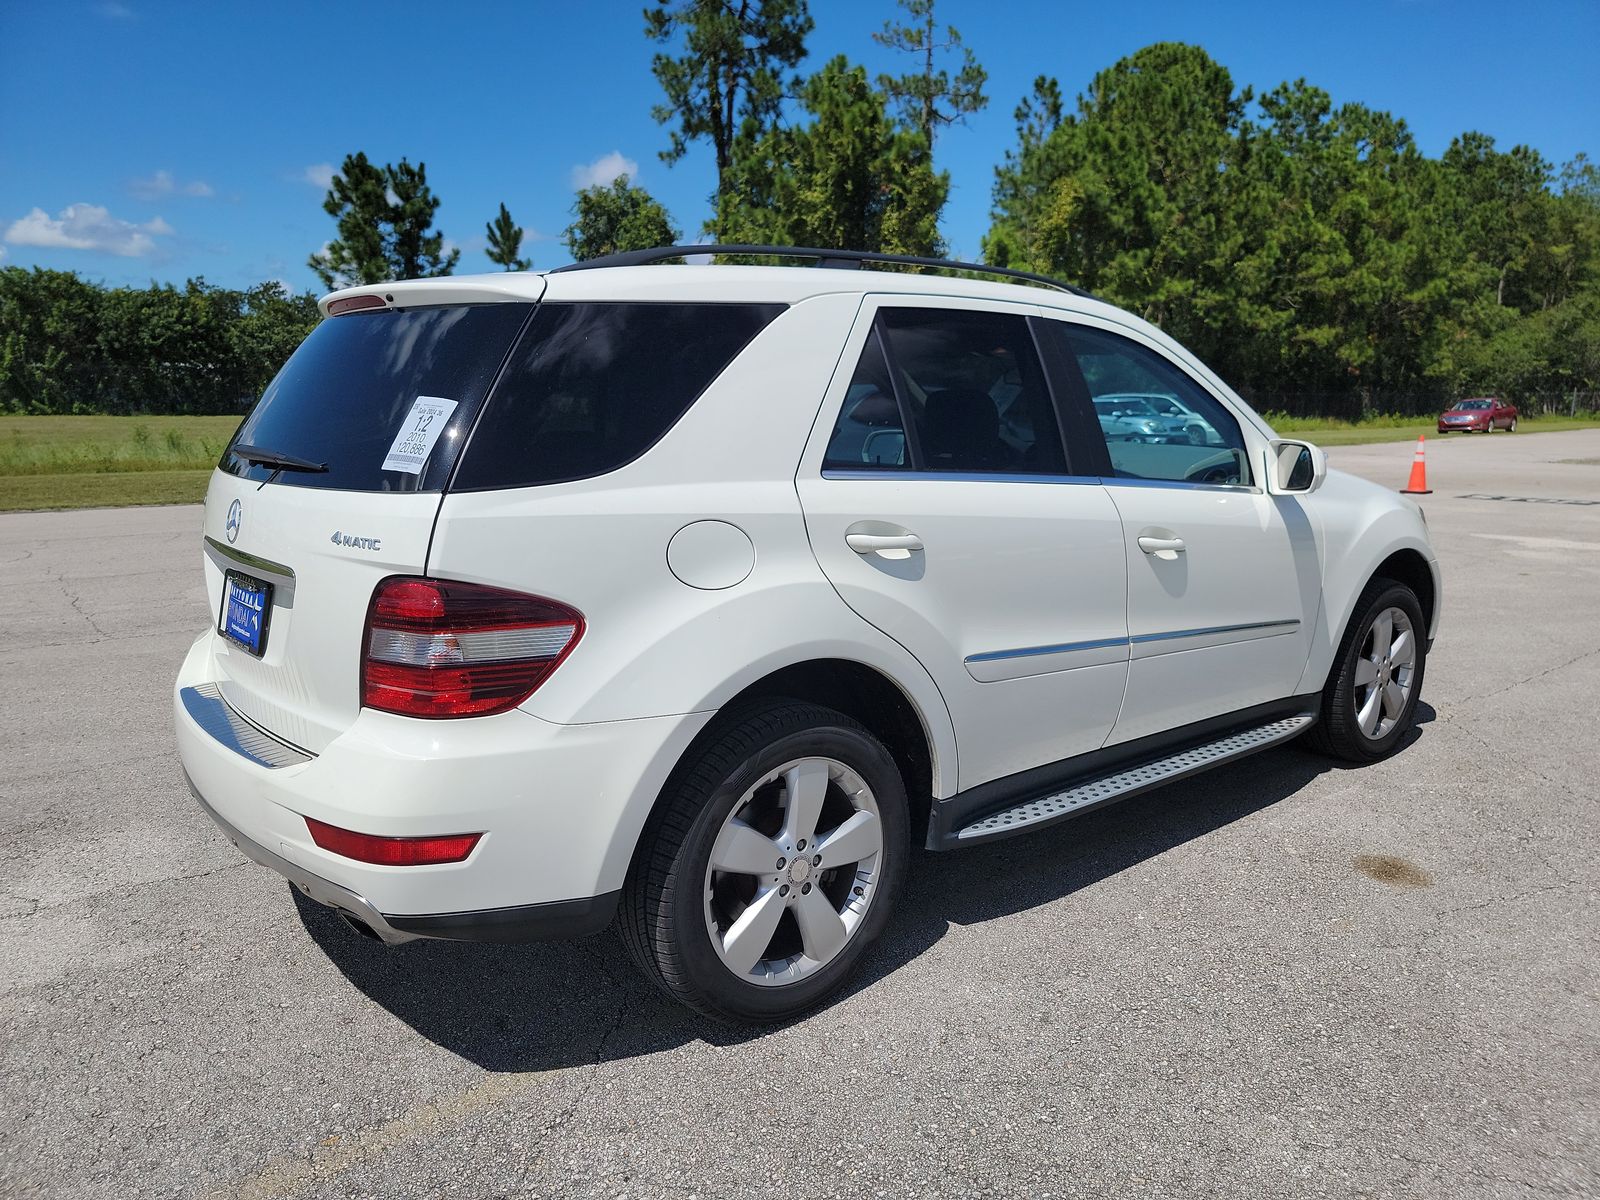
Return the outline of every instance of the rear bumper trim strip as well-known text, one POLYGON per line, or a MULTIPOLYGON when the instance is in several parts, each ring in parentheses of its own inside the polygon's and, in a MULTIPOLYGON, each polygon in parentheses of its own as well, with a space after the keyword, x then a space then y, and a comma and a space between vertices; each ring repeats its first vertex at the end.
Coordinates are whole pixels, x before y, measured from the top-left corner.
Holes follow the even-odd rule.
POLYGON ((215 682, 180 688, 180 698, 184 709, 200 728, 221 744, 260 766, 274 770, 311 761, 313 756, 273 737, 249 722, 225 702, 215 682))

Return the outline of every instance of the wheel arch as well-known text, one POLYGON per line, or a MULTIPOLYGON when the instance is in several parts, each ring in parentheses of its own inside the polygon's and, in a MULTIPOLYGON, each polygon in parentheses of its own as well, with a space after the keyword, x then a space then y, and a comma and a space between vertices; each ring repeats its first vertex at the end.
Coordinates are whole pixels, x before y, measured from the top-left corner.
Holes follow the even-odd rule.
POLYGON ((718 705, 717 711, 684 748, 635 829, 630 831, 629 863, 645 840, 644 835, 661 810, 661 801, 679 775, 728 724, 766 701, 801 700, 839 711, 862 725, 885 745, 902 773, 913 821, 913 845, 922 830, 941 776, 954 780, 954 761, 943 764, 941 736, 948 737, 953 751, 953 736, 946 713, 930 715, 905 687, 878 668, 855 659, 826 657, 805 659, 778 667, 739 688, 718 705), (935 724, 943 716, 946 728, 935 724))
MULTIPOLYGON (((1439 590, 1433 567, 1418 550, 1407 547, 1397 550, 1384 559, 1371 573, 1367 582, 1379 577, 1392 579, 1409 587, 1417 596, 1427 620, 1428 639, 1432 639, 1435 633, 1438 616, 1439 590)), ((1346 627, 1353 614, 1346 614, 1346 627)))

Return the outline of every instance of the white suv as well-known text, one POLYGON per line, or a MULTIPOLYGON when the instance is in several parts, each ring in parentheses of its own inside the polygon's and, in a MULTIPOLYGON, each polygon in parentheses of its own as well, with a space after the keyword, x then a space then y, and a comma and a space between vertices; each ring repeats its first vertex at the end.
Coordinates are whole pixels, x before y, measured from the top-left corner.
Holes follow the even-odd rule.
POLYGON ((203 563, 215 623, 191 647, 174 689, 180 757, 197 798, 239 848, 374 938, 508 940, 585 935, 619 918, 626 944, 661 988, 706 1013, 755 1021, 795 1015, 839 987, 890 917, 915 839, 943 851, 1029 831, 1303 734, 1340 757, 1372 761, 1395 749, 1411 722, 1439 612, 1439 574, 1420 509, 1395 494, 1328 469, 1318 449, 1281 439, 1203 364, 1145 321, 1070 288, 852 268, 886 258, 815 251, 822 266, 641 265, 696 252, 679 247, 540 273, 437 279, 346 289, 322 301, 326 318, 287 362, 223 455, 205 501, 203 563), (1096 417, 1096 395, 1174 395, 1215 433, 1202 443, 1109 440, 1096 417))

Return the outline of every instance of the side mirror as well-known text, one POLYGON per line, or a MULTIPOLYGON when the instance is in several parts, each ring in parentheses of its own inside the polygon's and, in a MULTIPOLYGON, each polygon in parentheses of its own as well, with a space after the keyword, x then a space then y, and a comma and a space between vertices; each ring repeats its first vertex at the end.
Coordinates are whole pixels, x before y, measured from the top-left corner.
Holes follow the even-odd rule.
POLYGON ((1306 494, 1317 490, 1327 478, 1327 460, 1325 452, 1310 443, 1296 441, 1274 440, 1269 445, 1267 466, 1270 492, 1277 494, 1306 494))

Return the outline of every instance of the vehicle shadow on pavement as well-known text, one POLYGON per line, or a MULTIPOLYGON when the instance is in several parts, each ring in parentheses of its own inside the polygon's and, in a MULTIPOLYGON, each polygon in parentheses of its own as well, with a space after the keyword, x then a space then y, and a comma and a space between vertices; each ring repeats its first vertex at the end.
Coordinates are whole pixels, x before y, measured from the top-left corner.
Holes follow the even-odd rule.
MULTIPOLYGON (((500 945, 421 941, 390 948, 356 934, 330 910, 290 890, 309 936, 357 989, 434 1043, 492 1072, 538 1071, 635 1057, 698 1041, 725 1048, 762 1037, 769 1029, 729 1026, 699 1017, 662 996, 636 971, 614 929, 577 942, 500 945)), ((970 925, 1022 912, 1065 897, 1294 795, 1314 778, 1349 766, 1291 746, 1268 752, 1085 815, 1049 830, 948 854, 916 853, 896 917, 844 993, 848 997, 892 973, 936 944, 951 925, 970 925)), ((1436 712, 1424 702, 1399 754, 1423 737, 1436 712)))

